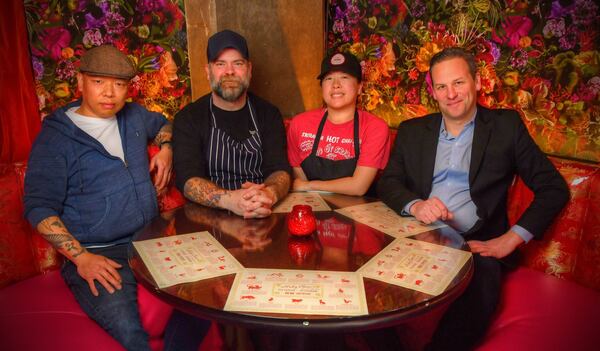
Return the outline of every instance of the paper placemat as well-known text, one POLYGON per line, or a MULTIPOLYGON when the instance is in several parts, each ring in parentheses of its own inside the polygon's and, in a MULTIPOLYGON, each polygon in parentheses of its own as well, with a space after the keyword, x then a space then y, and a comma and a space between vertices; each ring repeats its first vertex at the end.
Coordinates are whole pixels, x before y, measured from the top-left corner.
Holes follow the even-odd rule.
POLYGON ((362 223, 396 238, 409 236, 439 228, 448 226, 440 221, 429 225, 424 224, 412 217, 403 217, 397 214, 390 208, 382 202, 378 201, 365 204, 357 205, 334 210, 337 212, 358 222, 362 223))
POLYGON ((274 208, 273 213, 287 213, 291 212, 294 205, 303 204, 312 206, 312 212, 319 211, 330 211, 331 209, 329 206, 318 193, 310 192, 291 192, 274 208))
POLYGON ((311 315, 329 315, 350 316, 363 315, 368 313, 362 277, 354 272, 343 272, 265 269, 246 269, 241 273, 237 274, 227 300, 224 310, 247 312, 262 312, 311 315))
POLYGON ((358 270, 362 276, 426 293, 434 296, 443 293, 452 280, 471 256, 470 252, 460 250, 426 242, 405 238, 398 238, 358 270))
POLYGON ((187 234, 133 242, 134 246, 159 287, 162 288, 182 283, 191 282, 239 272, 243 267, 208 231, 187 234))

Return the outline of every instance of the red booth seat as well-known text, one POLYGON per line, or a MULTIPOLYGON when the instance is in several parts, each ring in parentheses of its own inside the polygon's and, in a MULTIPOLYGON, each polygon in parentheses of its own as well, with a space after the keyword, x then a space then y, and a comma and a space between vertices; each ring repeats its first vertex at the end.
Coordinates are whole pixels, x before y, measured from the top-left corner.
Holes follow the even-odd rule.
MULTIPOLYGON (((478 350, 595 350, 600 343, 600 332, 596 332, 600 316, 600 173, 598 165, 552 158, 554 164, 567 181, 572 198, 541 241, 533 241, 523 247, 523 266, 507 275, 503 287, 501 304, 494 320, 478 350)), ((61 265, 60 257, 29 225, 22 217, 23 178, 26 165, 21 163, 0 165, 0 350, 109 350, 120 349, 116 342, 82 312, 56 269, 61 265)), ((144 326, 150 334, 153 350, 161 349, 163 331, 171 309, 141 288, 139 302, 144 326)), ((531 199, 531 193, 520 181, 516 181, 509 198, 509 215, 513 222, 526 207, 531 199)), ((215 325, 201 347, 203 351, 223 349, 223 343, 215 325)), ((163 210, 181 205, 184 201, 175 188, 158 200, 163 210)), ((429 335, 431 331, 420 330, 418 334, 429 335)), ((417 348, 427 340, 412 343, 417 348)), ((427 328, 432 329, 435 325, 426 321, 427 328)))
POLYGON ((546 275, 532 269, 523 267, 509 273, 504 282, 501 304, 497 314, 484 340, 476 350, 481 351, 511 350, 516 351, 535 350, 572 351, 597 350, 600 344, 600 334, 598 328, 600 324, 600 294, 596 291, 566 280, 546 275))
MULTIPOLYGON (((2 334, 0 345, 3 350, 122 350, 121 346, 82 311, 71 292, 62 278, 58 269, 48 273, 24 280, 0 291, 0 334, 2 334)), ((150 342, 153 350, 162 350, 162 334, 172 311, 171 307, 157 299, 140 285, 138 294, 140 310, 143 326, 150 336, 150 342)))

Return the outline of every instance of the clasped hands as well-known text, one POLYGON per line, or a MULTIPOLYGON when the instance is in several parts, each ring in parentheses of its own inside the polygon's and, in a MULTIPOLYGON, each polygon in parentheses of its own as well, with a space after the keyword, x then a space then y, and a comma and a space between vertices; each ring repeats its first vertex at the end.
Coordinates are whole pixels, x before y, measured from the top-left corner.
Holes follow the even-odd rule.
MULTIPOLYGON (((508 255, 518 247, 524 240, 517 234, 510 230, 499 237, 484 241, 471 240, 467 242, 472 252, 488 257, 502 258, 508 255)), ((453 219, 454 215, 438 197, 431 197, 430 199, 417 201, 409 209, 411 214, 418 220, 425 224, 430 224, 438 220, 444 221, 453 219)))
POLYGON ((258 184, 250 182, 245 182, 240 189, 229 192, 231 197, 232 205, 230 209, 235 213, 246 218, 261 218, 269 216, 272 212, 271 208, 277 201, 275 193, 268 187, 264 184, 258 184))

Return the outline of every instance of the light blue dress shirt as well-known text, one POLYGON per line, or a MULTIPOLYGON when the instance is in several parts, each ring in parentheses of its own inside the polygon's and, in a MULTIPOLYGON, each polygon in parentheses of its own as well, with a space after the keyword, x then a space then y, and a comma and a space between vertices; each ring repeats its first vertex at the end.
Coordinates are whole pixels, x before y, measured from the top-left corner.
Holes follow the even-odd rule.
MULTIPOLYGON (((444 222, 462 234, 473 227, 479 218, 477 214, 477 209, 470 195, 469 173, 472 145, 475 123, 475 115, 471 120, 466 124, 458 136, 454 137, 446 130, 443 118, 440 129, 432 185, 432 190, 430 197, 438 197, 454 215, 452 219, 444 222)), ((527 242, 534 236, 529 231, 515 224, 511 229, 527 242)), ((411 206, 420 200, 413 200, 404 207, 404 211, 407 215, 411 206)))

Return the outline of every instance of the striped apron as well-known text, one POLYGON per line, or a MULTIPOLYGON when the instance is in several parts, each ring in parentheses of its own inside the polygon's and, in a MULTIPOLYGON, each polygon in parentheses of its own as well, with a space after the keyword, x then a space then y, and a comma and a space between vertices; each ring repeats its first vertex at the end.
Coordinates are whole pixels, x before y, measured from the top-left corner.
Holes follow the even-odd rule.
POLYGON ((256 121, 254 114, 254 110, 248 98, 247 101, 254 130, 250 131, 251 136, 243 141, 237 141, 226 133, 218 128, 213 110, 212 96, 210 102, 210 109, 212 120, 209 147, 206 149, 210 179, 219 186, 225 189, 231 190, 240 189, 244 182, 263 183, 264 177, 261 170, 262 160, 262 144, 256 121))

